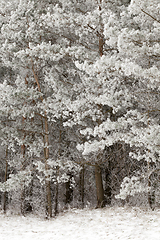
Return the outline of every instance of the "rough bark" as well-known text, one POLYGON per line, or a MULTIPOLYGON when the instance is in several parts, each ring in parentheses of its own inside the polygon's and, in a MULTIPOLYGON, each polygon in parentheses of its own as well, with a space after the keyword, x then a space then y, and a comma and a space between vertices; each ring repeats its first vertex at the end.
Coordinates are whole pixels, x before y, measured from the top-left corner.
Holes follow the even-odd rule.
MULTIPOLYGON (((6 153, 6 161, 5 172, 4 181, 6 182, 7 181, 8 171, 8 164, 7 160, 8 156, 8 148, 7 146, 6 153)), ((3 210, 5 214, 6 212, 7 198, 7 192, 5 191, 3 195, 3 210)))
MULTIPOLYGON (((100 18, 99 22, 100 26, 99 39, 99 54, 101 58, 103 54, 104 41, 104 37, 103 33, 104 29, 104 24, 103 26, 101 15, 100 18)), ((101 3, 102 5, 102 1, 100 0, 99 10, 100 12, 102 10, 101 3)))
POLYGON ((148 202, 150 207, 154 212, 155 206, 155 191, 152 191, 148 193, 148 202))
POLYGON ((71 179, 73 175, 71 173, 67 175, 69 176, 69 178, 67 182, 65 184, 66 189, 65 198, 65 203, 66 205, 71 203, 73 200, 73 189, 71 185, 71 179))
POLYGON ((105 204, 104 191, 102 179, 102 174, 100 166, 97 163, 95 166, 95 176, 96 184, 97 200, 97 208, 101 208, 104 207, 105 204))
MULTIPOLYGON (((52 208, 51 193, 51 184, 50 180, 47 179, 51 177, 49 176, 47 176, 46 185, 47 202, 47 211, 48 217, 50 217, 51 219, 52 215, 52 208)), ((47 161, 49 157, 49 145, 48 130, 48 123, 47 118, 45 115, 45 142, 44 142, 46 146, 45 149, 45 169, 48 170, 49 170, 49 165, 48 167, 47 161)), ((46 113, 44 114, 46 115, 46 113)))
MULTIPOLYGON (((104 207, 104 191, 102 179, 102 174, 100 166, 97 163, 95 166, 95 176, 96 184, 97 200, 97 208, 102 207, 104 207)), ((99 55, 101 58, 103 54, 104 40, 103 32, 104 28, 102 21, 101 15, 100 14, 99 23, 100 27, 99 36, 99 55)), ((102 0, 100 0, 99 5, 99 9, 101 12, 102 8, 101 6, 102 4, 102 0)), ((99 124, 101 123, 99 120, 99 124)))
POLYGON ((58 200, 59 192, 59 188, 58 179, 57 181, 59 173, 59 169, 57 166, 56 173, 56 179, 55 194, 55 202, 54 211, 55 217, 58 213, 58 200))
MULTIPOLYGON (((44 116, 44 121, 45 135, 43 139, 44 140, 44 144, 45 148, 44 149, 45 165, 45 169, 48 170, 49 168, 47 161, 49 157, 49 134, 48 123, 47 116, 46 112, 44 112, 45 118, 44 116)), ((49 176, 47 176, 46 183, 46 198, 47 202, 46 207, 47 213, 47 217, 52 217, 52 209, 51 192, 51 184, 50 180, 47 180, 51 177, 49 176)), ((34 68, 34 66, 32 58, 31 57, 32 70, 34 77, 36 83, 38 88, 38 91, 41 92, 41 89, 38 77, 34 68)), ((40 97, 41 101, 43 102, 43 97, 40 97)), ((42 127, 43 129, 43 125, 42 123, 42 127)))
MULTIPOLYGON (((24 217, 25 213, 24 207, 25 193, 25 184, 23 180, 21 183, 21 207, 20 205, 21 211, 21 213, 24 217)), ((22 166, 21 170, 23 171, 25 167, 25 146, 23 143, 21 146, 21 155, 23 158, 22 166)), ((22 117, 22 125, 24 129, 24 125, 25 119, 26 118, 22 117)), ((24 133, 23 140, 24 140, 26 136, 25 135, 24 133)))
POLYGON ((105 203, 108 205, 112 204, 111 203, 112 192, 111 185, 111 172, 109 167, 108 166, 105 170, 105 180, 106 184, 105 189, 105 203))
POLYGON ((46 197, 47 202, 46 207, 47 213, 47 217, 51 218, 52 216, 52 209, 51 194, 51 188, 50 181, 46 181, 46 194, 47 192, 46 197))
POLYGON ((80 192, 80 200, 82 208, 84 208, 84 194, 85 190, 84 185, 84 179, 85 169, 83 164, 81 171, 80 172, 79 190, 80 192))

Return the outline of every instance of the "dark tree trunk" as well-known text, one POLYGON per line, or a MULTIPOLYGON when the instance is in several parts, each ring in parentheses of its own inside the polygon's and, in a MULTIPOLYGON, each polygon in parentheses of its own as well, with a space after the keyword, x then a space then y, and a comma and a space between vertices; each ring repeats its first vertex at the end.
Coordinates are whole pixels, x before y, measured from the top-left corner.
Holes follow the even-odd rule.
MULTIPOLYGON (((6 212, 7 198, 7 192, 5 191, 3 195, 3 210, 5 214, 6 212)), ((4 181, 6 182, 7 181, 8 171, 8 164, 7 160, 8 154, 8 148, 6 151, 6 159, 5 174, 4 181)))
POLYGON ((79 190, 80 192, 80 200, 82 208, 84 208, 84 177, 85 169, 83 164, 81 171, 80 172, 79 190))
POLYGON ((105 206, 104 192, 102 178, 102 174, 100 166, 97 163, 95 166, 95 176, 96 184, 97 200, 97 208, 101 208, 105 206))
POLYGON ((58 202, 59 190, 58 177, 59 173, 59 169, 57 166, 56 173, 56 179, 55 194, 55 202, 54 211, 55 217, 58 213, 58 202))
MULTIPOLYGON (((101 58, 103 55, 104 41, 104 36, 103 32, 104 30, 104 26, 102 21, 102 17, 100 14, 100 18, 99 21, 100 19, 99 25, 100 23, 99 39, 99 54, 101 58)), ((102 9, 101 4, 102 4, 102 0, 100 0, 99 7, 99 11, 103 10, 102 9)))
POLYGON ((154 210, 155 208, 155 201, 156 203, 155 199, 156 201, 155 197, 156 199, 155 192, 157 187, 158 177, 157 173, 155 172, 154 172, 149 176, 148 181, 148 186, 150 190, 149 189, 148 196, 148 202, 151 209, 154 210))
POLYGON ((21 194, 21 201, 20 199, 21 203, 20 207, 21 213, 24 217, 25 213, 24 207, 25 193, 25 189, 23 188, 25 188, 22 183, 21 194))
POLYGON ((65 203, 66 205, 71 203, 73 200, 73 189, 71 185, 71 180, 73 176, 71 173, 69 175, 68 173, 69 179, 65 184, 66 188, 65 201, 65 203))
POLYGON ((105 190, 105 203, 108 205, 112 204, 111 203, 112 194, 111 183, 111 170, 109 166, 105 169, 105 179, 106 183, 105 190))
POLYGON ((31 201, 33 194, 33 178, 29 186, 27 196, 29 196, 29 200, 25 203, 25 212, 28 213, 32 212, 33 208, 32 207, 32 201, 31 203, 32 199, 31 201))
POLYGON ((46 210, 47 218, 50 217, 48 218, 52 218, 52 208, 51 193, 51 182, 50 181, 46 181, 46 202, 47 202, 46 206, 46 210))
POLYGON ((58 213, 58 202, 59 188, 58 183, 56 184, 55 195, 55 205, 54 209, 55 217, 58 213))
POLYGON ((151 209, 154 210, 155 206, 155 191, 152 191, 148 193, 148 202, 151 209))
MULTIPOLYGON (((104 202, 105 198, 104 200, 104 191, 102 179, 102 174, 100 166, 97 163, 95 166, 95 176, 96 184, 97 200, 97 208, 104 207, 105 203, 104 202)), ((102 21, 102 17, 100 13, 99 23, 100 27, 99 36, 99 56, 102 57, 103 55, 104 39, 103 31, 104 29, 103 23, 102 21)), ((102 9, 102 0, 100 0, 99 3, 99 11, 103 10, 102 9)), ((99 121, 98 125, 100 125, 101 121, 99 121)))
MULTIPOLYGON (((44 149, 45 151, 44 150, 45 156, 45 169, 48 170, 50 168, 47 162, 47 161, 49 157, 49 138, 48 134, 49 130, 48 127, 48 123, 46 113, 45 114, 45 136, 44 141, 45 139, 44 143, 48 146, 44 149)), ((52 208, 51 193, 51 182, 50 180, 46 180, 46 193, 47 197, 46 195, 47 201, 47 213, 49 218, 52 218, 52 208)), ((48 177, 50 177, 49 175, 48 177)))

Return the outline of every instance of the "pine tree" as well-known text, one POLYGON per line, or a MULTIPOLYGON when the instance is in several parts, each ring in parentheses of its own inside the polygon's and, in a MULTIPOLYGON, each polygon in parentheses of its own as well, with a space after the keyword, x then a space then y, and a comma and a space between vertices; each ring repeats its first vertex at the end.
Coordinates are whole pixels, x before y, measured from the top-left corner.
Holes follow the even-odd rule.
MULTIPOLYGON (((92 6, 92 9, 82 12, 82 17, 78 16, 78 20, 75 20, 76 24, 80 26, 79 33, 81 42, 87 37, 87 46, 84 51, 85 55, 77 57, 76 66, 81 72, 81 81, 79 85, 80 92, 77 95, 77 99, 71 103, 71 108, 75 113, 72 124, 74 123, 84 126, 81 132, 85 137, 85 143, 77 147, 83 152, 83 155, 89 155, 90 161, 95 163, 97 167, 96 171, 97 181, 98 207, 103 204, 104 198, 100 166, 102 159, 104 149, 113 146, 117 143, 126 144, 131 147, 135 146, 137 155, 134 159, 129 161, 134 161, 142 159, 148 162, 157 162, 157 153, 159 156, 159 125, 157 122, 158 118, 156 115, 159 111, 158 106, 158 95, 159 81, 157 77, 160 74, 157 66, 157 60, 152 52, 156 53, 157 45, 157 22, 154 28, 152 27, 154 19, 150 13, 146 14, 144 7, 149 11, 151 5, 153 9, 156 5, 156 0, 152 3, 144 2, 135 3, 134 0, 127 9, 122 3, 118 2, 114 4, 107 2, 99 1, 99 4, 92 6), (152 99, 148 108, 147 104, 148 94, 152 99), (94 44, 90 41, 94 38, 94 44), (149 21, 146 17, 150 17, 149 21), (88 55, 86 53, 89 48, 88 55), (153 112, 157 112, 154 116, 153 112), (152 115, 147 113, 152 112, 152 115), (82 23, 77 24, 78 21, 82 23)), ((142 184, 142 192, 147 190, 142 184)), ((135 183, 135 179, 140 179, 137 177, 133 177, 135 183)))
MULTIPOLYGON (((49 150, 54 142, 50 143, 51 135, 52 131, 51 126, 53 122, 58 122, 64 110, 64 102, 68 97, 70 84, 68 87, 67 78, 64 74, 74 74, 69 70, 67 71, 67 64, 64 63, 68 60, 67 51, 69 44, 60 34, 65 23, 61 22, 62 8, 56 5, 56 1, 51 4, 50 1, 29 1, 27 0, 22 2, 17 0, 12 6, 9 2, 1 2, 2 12, 6 11, 1 29, 1 57, 4 67, 10 68, 13 74, 12 79, 7 78, 1 86, 1 111, 3 119, 6 115, 13 124, 2 129, 6 137, 6 131, 8 134, 7 139, 9 143, 8 147, 10 151, 15 152, 12 161, 8 163, 15 168, 16 174, 11 175, 7 183, 11 189, 22 186, 22 203, 24 199, 23 188, 31 182, 33 172, 36 172, 38 179, 43 175, 42 184, 44 181, 46 188, 46 208, 48 217, 52 217, 51 184, 52 178, 55 178, 56 167, 61 168, 62 163, 58 153, 56 161, 54 159, 56 152, 51 155, 49 150), (18 183, 15 185, 15 180, 18 183)), ((64 173, 61 173, 62 180, 64 173)), ((70 165, 74 168, 74 163, 70 165)), ((60 175, 56 177, 60 180, 60 175)), ((3 137, 2 141, 5 141, 3 137)))
MULTIPOLYGON (((132 151, 131 156, 136 160, 146 162, 146 169, 144 174, 144 168, 137 176, 133 176, 130 180, 125 178, 122 187, 121 195, 123 198, 125 194, 133 195, 138 192, 149 191, 147 190, 152 189, 150 177, 155 170, 156 173, 159 168, 159 117, 159 65, 158 67, 159 58, 157 50, 159 46, 159 38, 158 33, 159 23, 155 16, 157 16, 158 8, 158 1, 140 1, 138 2, 132 1, 127 13, 122 16, 122 20, 128 19, 128 24, 122 29, 118 40, 119 48, 119 52, 124 55, 126 61, 122 65, 122 70, 126 77, 126 81, 128 80, 134 82, 131 89, 133 98, 136 104, 136 108, 128 113, 128 115, 131 127, 129 132, 122 139, 131 146, 136 146, 136 151, 132 151), (146 187, 146 181, 148 181, 148 187, 146 187)), ((152 206, 152 194, 149 193, 148 200, 150 205, 152 206)))
POLYGON ((72 117, 67 124, 71 126, 75 124, 82 126, 81 134, 83 135, 82 140, 83 144, 78 148, 83 151, 83 155, 89 155, 89 159, 95 159, 93 160, 89 160, 90 164, 95 165, 95 174, 97 186, 97 207, 104 206, 105 201, 102 180, 101 168, 103 161, 104 149, 109 147, 120 141, 122 132, 125 127, 122 123, 117 123, 119 117, 123 115, 133 104, 127 87, 123 81, 123 76, 119 77, 120 66, 122 62, 121 57, 118 52, 118 47, 115 41, 118 34, 121 30, 121 26, 114 27, 113 25, 119 22, 120 14, 125 8, 121 1, 117 1, 113 4, 109 2, 100 1, 94 2, 93 0, 90 8, 86 7, 86 11, 80 10, 80 13, 76 19, 76 13, 74 16, 74 22, 77 36, 77 47, 79 44, 79 55, 75 54, 75 64, 80 73, 80 81, 77 87, 76 99, 69 105, 69 110, 73 112, 72 117), (87 135, 92 137, 87 140, 87 135))

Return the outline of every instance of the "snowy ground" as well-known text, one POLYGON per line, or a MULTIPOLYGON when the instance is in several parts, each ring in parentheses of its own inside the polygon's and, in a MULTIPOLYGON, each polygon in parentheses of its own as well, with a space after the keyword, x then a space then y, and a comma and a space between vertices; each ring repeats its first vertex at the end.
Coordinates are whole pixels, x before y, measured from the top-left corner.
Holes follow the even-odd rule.
POLYGON ((145 211, 137 208, 120 208, 115 208, 96 209, 90 210, 72 210, 69 212, 64 213, 51 220, 45 220, 41 218, 33 216, 22 217, 20 216, 5 216, 2 214, 0 214, 0 240, 115 240, 119 239, 124 240, 128 239, 141 240, 160 240, 160 210, 153 212, 149 211, 145 211))

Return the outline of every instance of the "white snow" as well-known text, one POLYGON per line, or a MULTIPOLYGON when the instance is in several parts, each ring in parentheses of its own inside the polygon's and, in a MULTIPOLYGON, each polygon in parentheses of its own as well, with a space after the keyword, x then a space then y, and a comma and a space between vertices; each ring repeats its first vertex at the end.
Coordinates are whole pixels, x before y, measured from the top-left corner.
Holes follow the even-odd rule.
POLYGON ((58 216, 50 220, 45 220, 39 217, 31 215, 26 217, 0 214, 0 240, 118 240, 116 239, 124 240, 128 239, 135 240, 160 240, 160 209, 153 212, 149 210, 143 210, 139 208, 129 208, 115 207, 113 208, 96 209, 88 210, 89 209, 79 210, 73 209, 66 213, 62 213, 58 216))

